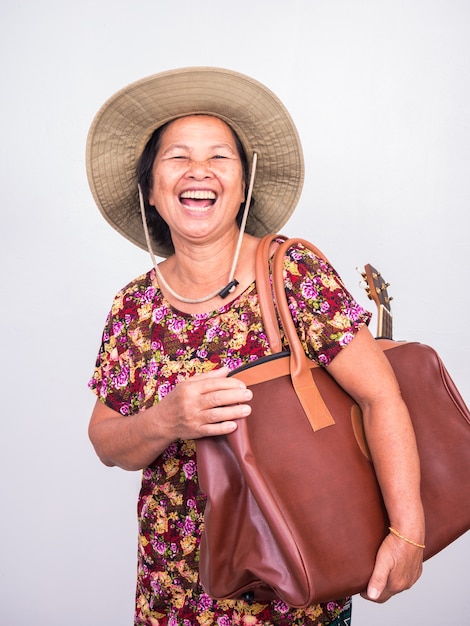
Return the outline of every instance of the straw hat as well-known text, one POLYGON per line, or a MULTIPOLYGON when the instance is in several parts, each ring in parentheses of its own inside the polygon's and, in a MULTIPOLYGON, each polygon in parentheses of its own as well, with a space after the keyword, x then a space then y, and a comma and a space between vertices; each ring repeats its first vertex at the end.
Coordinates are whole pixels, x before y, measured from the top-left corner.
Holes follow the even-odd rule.
MULTIPOLYGON (((250 165, 253 153, 257 152, 258 158, 253 195, 255 202, 249 215, 246 229, 248 233, 257 236, 278 232, 293 212, 300 196, 304 175, 304 165, 301 145, 295 125, 283 104, 268 88, 250 77, 226 69, 206 67, 194 67, 163 72, 132 83, 115 94, 99 110, 89 131, 86 155, 87 173, 90 187, 98 207, 107 221, 119 232, 139 247, 147 249, 139 207, 136 171, 136 164, 153 131, 172 119, 194 114, 209 114, 221 119, 230 125, 240 138, 250 165)), ((169 251, 155 247, 155 252, 161 256, 167 256, 169 251)))

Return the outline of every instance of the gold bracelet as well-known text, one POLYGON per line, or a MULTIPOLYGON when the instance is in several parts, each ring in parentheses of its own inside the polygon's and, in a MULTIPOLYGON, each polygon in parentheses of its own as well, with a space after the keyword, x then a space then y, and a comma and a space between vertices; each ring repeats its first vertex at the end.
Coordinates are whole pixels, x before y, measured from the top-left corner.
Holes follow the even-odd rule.
POLYGON ((389 527, 389 531, 394 535, 414 546, 423 549, 425 549, 425 545, 417 543, 407 538, 398 532, 398 531, 391 527, 389 527))

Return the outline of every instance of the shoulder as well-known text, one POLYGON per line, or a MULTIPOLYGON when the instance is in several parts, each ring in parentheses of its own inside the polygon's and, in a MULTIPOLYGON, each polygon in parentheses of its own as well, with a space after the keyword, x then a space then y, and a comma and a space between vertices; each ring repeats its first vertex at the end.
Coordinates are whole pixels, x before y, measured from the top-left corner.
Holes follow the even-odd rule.
POLYGON ((294 287, 299 281, 310 280, 333 281, 338 285, 342 285, 341 280, 334 268, 319 250, 309 248, 300 243, 295 243, 286 250, 283 263, 286 281, 291 283, 294 287))
POLYGON ((136 312, 143 307, 155 302, 156 290, 154 283, 152 279, 153 275, 153 269, 134 279, 116 293, 114 297, 110 314, 114 317, 122 317, 129 316, 132 312, 136 312))
POLYGON ((302 243, 298 242, 293 242, 293 244, 287 249, 286 253, 286 257, 299 262, 305 262, 309 263, 314 262, 326 262, 326 259, 318 249, 314 245, 310 248, 302 243))
POLYGON ((153 283, 152 278, 154 270, 152 269, 147 272, 140 275, 132 280, 123 287, 116 295, 117 298, 122 294, 124 295, 135 296, 144 292, 153 287, 153 283))

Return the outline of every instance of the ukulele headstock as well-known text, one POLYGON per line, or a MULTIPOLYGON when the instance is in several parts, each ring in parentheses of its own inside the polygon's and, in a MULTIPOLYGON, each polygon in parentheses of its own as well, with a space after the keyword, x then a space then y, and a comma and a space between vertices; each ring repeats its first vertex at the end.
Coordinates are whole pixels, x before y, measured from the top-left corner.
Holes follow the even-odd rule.
POLYGON ((390 303, 393 298, 389 296, 388 291, 389 283, 385 282, 380 272, 371 265, 368 264, 364 266, 364 270, 362 276, 366 284, 365 289, 369 299, 373 300, 378 307, 383 306, 387 311, 391 311, 390 303))
POLYGON ((380 272, 370 264, 364 265, 364 270, 361 274, 364 281, 364 287, 369 298, 377 304, 378 313, 377 336, 385 338, 392 339, 392 318, 390 302, 393 298, 389 296, 388 291, 389 283, 385 282, 380 272))

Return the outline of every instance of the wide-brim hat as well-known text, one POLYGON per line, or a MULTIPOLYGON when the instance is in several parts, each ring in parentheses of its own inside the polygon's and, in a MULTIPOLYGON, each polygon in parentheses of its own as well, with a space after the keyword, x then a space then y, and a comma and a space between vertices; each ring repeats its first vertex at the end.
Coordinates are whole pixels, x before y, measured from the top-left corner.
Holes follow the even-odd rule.
MULTIPOLYGON (((304 176, 304 164, 301 143, 291 116, 277 96, 264 85, 250 77, 227 69, 208 67, 193 67, 173 70, 153 75, 133 83, 122 89, 105 102, 95 117, 88 135, 86 157, 88 181, 95 200, 105 219, 119 232, 139 247, 147 249, 140 211, 137 185, 136 164, 149 138, 156 129, 171 120, 193 114, 209 114, 221 119, 231 126, 240 139, 251 167, 252 156, 255 151, 258 156, 253 196, 255 202, 249 214, 246 229, 248 233, 260 237, 266 234, 278 232, 292 214, 300 197, 304 176)), ((168 256, 169 251, 155 245, 154 252, 160 256, 168 256)))

